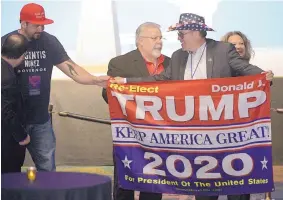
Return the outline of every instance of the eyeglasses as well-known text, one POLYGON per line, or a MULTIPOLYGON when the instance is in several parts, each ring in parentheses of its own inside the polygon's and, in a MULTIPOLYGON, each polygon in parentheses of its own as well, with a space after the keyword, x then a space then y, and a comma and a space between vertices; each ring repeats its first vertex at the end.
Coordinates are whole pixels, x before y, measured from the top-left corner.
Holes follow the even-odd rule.
POLYGON ((155 42, 158 40, 164 40, 166 39, 162 37, 164 36, 149 37, 151 36, 139 36, 145 38, 149 38, 153 40, 155 42))
POLYGON ((190 32, 183 33, 181 32, 176 33, 179 35, 177 36, 183 39, 185 37, 183 36, 187 34, 190 33, 190 32))

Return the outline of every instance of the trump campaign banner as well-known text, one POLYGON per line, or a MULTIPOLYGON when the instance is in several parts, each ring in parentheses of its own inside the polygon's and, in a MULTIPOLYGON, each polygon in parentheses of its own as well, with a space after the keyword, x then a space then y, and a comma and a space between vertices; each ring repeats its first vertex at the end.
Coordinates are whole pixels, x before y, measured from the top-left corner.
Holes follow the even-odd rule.
POLYGON ((272 154, 270 108, 270 83, 265 79, 265 75, 257 75, 244 77, 183 81, 172 81, 119 84, 109 83, 107 91, 110 111, 115 163, 119 186, 125 189, 162 193, 201 195, 216 195, 258 193, 272 191, 274 187, 272 167, 272 154))

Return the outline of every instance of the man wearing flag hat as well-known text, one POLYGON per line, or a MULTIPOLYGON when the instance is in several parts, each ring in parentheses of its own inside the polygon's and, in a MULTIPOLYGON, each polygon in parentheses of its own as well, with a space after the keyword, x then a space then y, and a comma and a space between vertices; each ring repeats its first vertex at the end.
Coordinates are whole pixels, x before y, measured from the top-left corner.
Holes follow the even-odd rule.
MULTIPOLYGON (((138 82, 172 80, 191 80, 198 79, 221 78, 232 77, 234 73, 242 76, 247 75, 253 75, 262 73, 266 73, 266 79, 271 81, 274 74, 270 71, 265 72, 257 66, 252 65, 246 60, 241 57, 232 44, 221 42, 206 38, 207 31, 215 31, 205 23, 204 17, 191 13, 184 13, 180 15, 179 22, 169 27, 169 31, 178 31, 178 39, 181 43, 181 48, 176 51, 172 54, 171 60, 169 65, 164 72, 152 76, 136 78, 125 78, 117 77, 113 80, 111 82, 120 84, 125 83, 138 82)), ((250 200, 250 194, 244 194, 242 195, 228 195, 228 200, 250 200)), ((196 196, 196 200, 217 200, 219 196, 196 196)))

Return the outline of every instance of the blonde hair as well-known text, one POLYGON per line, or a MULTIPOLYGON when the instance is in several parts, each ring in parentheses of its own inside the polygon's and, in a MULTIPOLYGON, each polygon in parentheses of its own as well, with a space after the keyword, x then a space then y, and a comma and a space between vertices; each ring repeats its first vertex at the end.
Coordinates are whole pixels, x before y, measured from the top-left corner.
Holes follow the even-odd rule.
POLYGON ((221 41, 226 42, 228 42, 229 38, 234 35, 238 35, 239 36, 243 39, 245 48, 246 49, 245 54, 243 57, 245 59, 249 61, 250 61, 251 57, 255 54, 253 49, 252 48, 250 40, 246 37, 246 35, 239 31, 233 31, 226 33, 221 39, 221 41))

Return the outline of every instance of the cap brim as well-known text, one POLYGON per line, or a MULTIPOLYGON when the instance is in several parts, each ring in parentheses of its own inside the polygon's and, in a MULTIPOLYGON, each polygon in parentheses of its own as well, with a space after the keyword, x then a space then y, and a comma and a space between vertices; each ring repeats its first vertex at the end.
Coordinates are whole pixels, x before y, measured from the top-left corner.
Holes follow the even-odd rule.
POLYGON ((45 18, 45 20, 39 21, 27 20, 23 20, 33 24, 42 25, 46 25, 54 23, 54 21, 50 19, 45 18))

